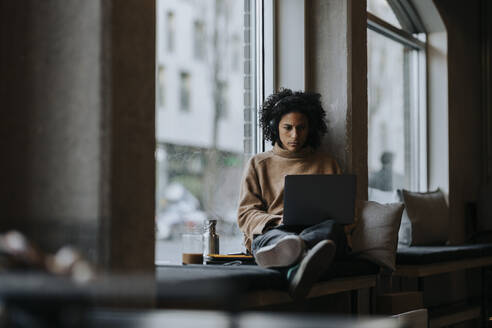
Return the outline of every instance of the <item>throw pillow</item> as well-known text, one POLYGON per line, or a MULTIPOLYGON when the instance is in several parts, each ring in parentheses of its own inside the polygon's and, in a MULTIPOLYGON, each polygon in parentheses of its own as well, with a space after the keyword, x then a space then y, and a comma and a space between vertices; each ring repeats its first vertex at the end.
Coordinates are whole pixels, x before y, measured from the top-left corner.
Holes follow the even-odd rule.
POLYGON ((352 238, 352 250, 356 256, 369 260, 393 271, 395 270, 395 265, 396 251, 398 243, 398 232, 404 207, 403 203, 381 204, 371 201, 365 201, 358 204, 359 208, 359 220, 354 230, 352 238))
POLYGON ((440 189, 429 192, 411 192, 403 189, 399 193, 405 204, 405 211, 403 215, 402 222, 399 233, 399 243, 404 245, 413 246, 419 246, 440 245, 445 244, 448 239, 448 235, 449 213, 447 204, 444 195, 440 189))

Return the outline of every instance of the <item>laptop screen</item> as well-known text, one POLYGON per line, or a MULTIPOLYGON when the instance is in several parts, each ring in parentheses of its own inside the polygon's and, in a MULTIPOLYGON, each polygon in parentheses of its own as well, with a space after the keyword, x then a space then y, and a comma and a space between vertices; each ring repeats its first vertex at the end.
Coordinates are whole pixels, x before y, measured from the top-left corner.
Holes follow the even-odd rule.
POLYGON ((354 222, 355 206, 356 175, 289 175, 285 177, 284 196, 284 213, 283 224, 289 226, 310 226, 324 221, 330 219, 342 224, 349 224, 354 222))

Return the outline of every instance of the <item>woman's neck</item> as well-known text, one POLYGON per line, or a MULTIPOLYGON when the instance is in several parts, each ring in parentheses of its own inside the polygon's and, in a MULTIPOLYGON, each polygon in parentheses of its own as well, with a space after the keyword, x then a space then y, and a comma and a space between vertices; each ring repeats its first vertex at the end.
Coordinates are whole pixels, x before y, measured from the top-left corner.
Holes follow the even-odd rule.
POLYGON ((273 152, 277 155, 287 158, 303 158, 308 156, 313 153, 313 149, 311 147, 307 146, 303 147, 299 151, 295 152, 282 148, 280 144, 276 141, 273 148, 273 152))

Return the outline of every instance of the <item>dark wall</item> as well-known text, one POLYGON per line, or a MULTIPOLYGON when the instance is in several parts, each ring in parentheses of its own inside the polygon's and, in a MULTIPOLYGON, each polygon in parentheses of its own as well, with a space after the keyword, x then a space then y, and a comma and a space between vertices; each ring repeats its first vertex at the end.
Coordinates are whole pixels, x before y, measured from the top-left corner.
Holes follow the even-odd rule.
POLYGON ((478 226, 478 231, 492 231, 492 2, 487 0, 481 0, 482 24, 482 79, 483 83, 482 88, 482 114, 484 160, 483 167, 483 177, 482 181, 484 185, 481 191, 481 197, 478 210, 479 217, 478 226))
POLYGON ((482 178, 484 158, 483 149, 482 110, 482 67, 481 44, 481 0, 464 1, 456 0, 434 0, 446 26, 448 39, 449 137, 449 197, 452 229, 453 233, 449 238, 454 242, 462 242, 465 238, 466 203, 478 201, 482 178))

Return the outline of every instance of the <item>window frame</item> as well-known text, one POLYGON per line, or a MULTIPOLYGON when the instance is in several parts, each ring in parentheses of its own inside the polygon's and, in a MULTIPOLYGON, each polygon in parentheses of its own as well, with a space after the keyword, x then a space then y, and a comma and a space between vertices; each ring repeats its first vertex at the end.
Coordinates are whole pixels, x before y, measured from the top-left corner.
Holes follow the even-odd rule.
POLYGON ((410 189, 417 191, 428 191, 427 137, 427 64, 426 51, 427 47, 426 38, 426 34, 423 30, 421 33, 414 35, 402 29, 400 29, 367 11, 367 29, 371 30, 389 39, 399 43, 415 51, 415 55, 410 58, 412 69, 408 72, 411 76, 409 81, 412 83, 409 87, 411 102, 416 109, 410 107, 410 126, 412 139, 411 142, 412 152, 416 157, 411 165, 412 176, 418 177, 411 182, 410 189))
POLYGON ((254 48, 256 78, 255 85, 255 107, 252 130, 253 132, 251 137, 252 143, 252 155, 265 151, 265 142, 262 129, 260 123, 260 113, 261 105, 268 96, 274 92, 275 60, 275 0, 254 0, 255 10, 254 24, 255 26, 255 50, 254 48))

